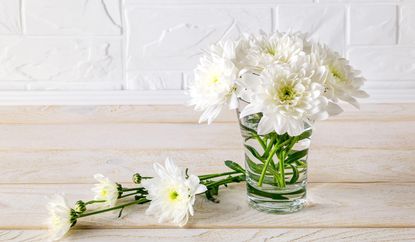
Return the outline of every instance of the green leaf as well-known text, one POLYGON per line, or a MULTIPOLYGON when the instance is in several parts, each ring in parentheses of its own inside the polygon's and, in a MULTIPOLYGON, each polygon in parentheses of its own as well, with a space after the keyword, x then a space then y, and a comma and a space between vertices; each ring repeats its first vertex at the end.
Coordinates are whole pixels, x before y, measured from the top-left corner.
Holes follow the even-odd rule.
POLYGON ((218 190, 216 186, 216 189, 213 189, 213 188, 206 191, 205 194, 207 199, 215 203, 219 203, 219 200, 215 197, 217 196, 214 196, 218 194, 218 190))
POLYGON ((290 195, 299 194, 305 193, 305 189, 301 189, 297 191, 288 193, 286 194, 268 193, 269 192, 262 191, 255 188, 251 185, 248 182, 247 184, 247 189, 249 193, 258 195, 264 197, 266 197, 278 200, 287 200, 291 199, 289 197, 290 195))
POLYGON ((304 149, 306 150, 296 151, 288 155, 288 157, 285 161, 286 164, 292 164, 290 163, 295 162, 306 156, 308 153, 308 149, 304 149))
POLYGON ((251 160, 248 156, 245 157, 247 165, 249 166, 250 170, 255 171, 253 172, 258 173, 260 174, 262 172, 263 166, 262 164, 257 164, 251 160))
POLYGON ((298 140, 296 141, 299 141, 305 139, 310 138, 312 134, 312 130, 310 130, 312 129, 308 130, 304 132, 298 136, 298 140))
MULTIPOLYGON (((247 156, 245 156, 246 162, 251 169, 253 171, 260 174, 262 171, 264 167, 264 164, 258 164, 253 161, 247 156)), ((267 173, 267 175, 273 175, 276 171, 277 170, 272 167, 274 166, 268 166, 267 173)), ((275 161, 271 160, 270 164, 274 164, 274 162, 275 161)), ((261 162, 263 162, 262 159, 261 162)))
POLYGON ((118 217, 119 219, 122 215, 122 213, 125 207, 122 207, 119 212, 118 217))
POLYGON ((257 132, 253 129, 246 126, 241 123, 240 122, 240 127, 244 130, 250 132, 254 134, 257 134, 257 132))
POLYGON ((237 163, 230 160, 227 160, 224 162, 226 166, 233 170, 238 172, 245 173, 245 170, 238 164, 237 163))
POLYGON ((249 140, 255 138, 252 136, 250 136, 244 139, 246 140, 243 141, 247 142, 249 140))
POLYGON ((247 150, 256 158, 261 161, 263 161, 261 156, 255 148, 249 145, 244 145, 247 150))
POLYGON ((294 166, 290 164, 291 169, 292 167, 293 174, 291 180, 290 179, 289 184, 293 184, 297 181, 299 177, 299 173, 298 169, 294 166))

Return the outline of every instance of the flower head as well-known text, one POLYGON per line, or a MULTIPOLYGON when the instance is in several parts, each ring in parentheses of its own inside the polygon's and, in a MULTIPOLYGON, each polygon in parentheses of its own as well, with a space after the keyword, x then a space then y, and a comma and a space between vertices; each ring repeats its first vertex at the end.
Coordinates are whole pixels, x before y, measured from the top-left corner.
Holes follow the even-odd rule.
POLYGON ((239 71, 246 67, 246 58, 250 49, 249 36, 243 36, 235 41, 230 40, 222 41, 210 46, 210 51, 206 54, 212 55, 231 61, 239 71))
POLYGON ((347 102, 358 108, 359 104, 355 98, 363 98, 368 97, 367 93, 361 89, 365 81, 365 79, 360 75, 360 71, 355 70, 350 66, 348 61, 340 56, 340 54, 331 50, 326 46, 317 44, 312 47, 312 53, 317 61, 328 70, 327 75, 322 84, 324 85, 325 90, 324 95, 332 102, 331 109, 328 111, 332 114, 336 114, 342 111, 340 107, 336 103, 340 100, 347 102))
POLYGON ((255 70, 255 69, 260 71, 270 64, 277 63, 289 63, 298 56, 305 55, 304 49, 305 41, 303 37, 299 34, 292 34, 276 32, 270 35, 263 33, 259 35, 252 35, 250 38, 250 49, 247 55, 247 61, 251 67, 255 70))
POLYGON ((97 174, 93 176, 99 183, 95 185, 92 189, 92 190, 95 194, 94 200, 105 200, 105 202, 99 204, 104 207, 113 207, 116 203, 119 196, 119 185, 101 174, 97 174))
POLYGON ((190 104, 195 106, 195 111, 204 111, 200 118, 199 122, 207 121, 209 124, 217 117, 224 106, 228 106, 231 110, 237 108, 237 97, 236 93, 237 89, 235 82, 238 76, 238 70, 233 63, 229 60, 214 55, 210 56, 206 56, 201 59, 201 64, 195 69, 195 81, 191 84, 189 92, 191 100, 190 104))
POLYGON ((312 124, 314 120, 321 120, 327 118, 328 114, 325 110, 327 103, 326 99, 322 95, 324 88, 315 80, 320 78, 324 75, 323 70, 316 69, 308 59, 304 57, 296 62, 293 62, 289 65, 282 65, 276 64, 269 66, 262 72, 256 85, 255 90, 251 99, 251 103, 244 108, 239 116, 243 117, 257 113, 262 113, 262 117, 258 125, 258 134, 263 135, 267 134, 275 130, 279 134, 287 133, 291 136, 296 136, 305 131, 305 123, 312 124))
POLYGON ((241 38, 236 41, 227 40, 219 42, 211 46, 204 56, 200 59, 200 63, 194 72, 194 80, 189 87, 190 105, 194 105, 196 111, 203 111, 199 121, 202 122, 206 121, 210 124, 219 114, 224 106, 230 109, 236 109, 238 105, 238 94, 242 91, 238 88, 237 81, 246 70, 246 56, 249 49, 249 44, 246 38, 241 38))
POLYGON ((155 178, 143 181, 143 186, 149 193, 147 197, 151 202, 149 207, 146 212, 147 214, 157 216, 160 223, 169 222, 183 226, 187 223, 189 216, 194 214, 193 206, 195 201, 195 195, 206 191, 206 187, 200 184, 200 181, 198 177, 194 175, 188 175, 180 168, 175 165, 173 161, 167 158, 164 167, 158 163, 154 164, 154 169, 157 175, 155 178))
POLYGON ((59 195, 54 195, 51 199, 48 204, 49 217, 48 222, 50 237, 53 240, 58 240, 62 238, 70 229, 76 222, 77 216, 75 211, 68 206, 66 200, 63 196, 59 195))

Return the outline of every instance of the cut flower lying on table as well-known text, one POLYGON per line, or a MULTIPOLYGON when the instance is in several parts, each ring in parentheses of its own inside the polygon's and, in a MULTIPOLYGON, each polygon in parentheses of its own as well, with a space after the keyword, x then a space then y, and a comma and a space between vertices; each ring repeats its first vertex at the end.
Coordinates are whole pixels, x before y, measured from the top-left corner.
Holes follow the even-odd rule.
POLYGON ((79 200, 72 209, 62 195, 55 195, 48 204, 49 218, 48 223, 51 240, 60 240, 77 222, 81 218, 115 210, 119 210, 119 218, 125 207, 141 204, 150 203, 146 211, 147 215, 154 216, 158 218, 159 223, 170 223, 180 226, 184 226, 188 221, 189 217, 194 215, 194 206, 196 195, 203 194, 210 200, 217 203, 216 195, 218 195, 219 187, 232 183, 237 183, 245 180, 245 170, 236 163, 229 161, 225 161, 225 165, 233 171, 196 176, 177 166, 171 159, 167 158, 164 166, 158 163, 154 164, 154 170, 157 176, 155 177, 143 177, 137 173, 133 175, 133 181, 138 186, 129 188, 124 187, 120 184, 114 182, 100 174, 94 176, 98 182, 92 190, 95 194, 94 200, 87 201, 79 200), (99 206, 90 207, 93 204, 99 206))

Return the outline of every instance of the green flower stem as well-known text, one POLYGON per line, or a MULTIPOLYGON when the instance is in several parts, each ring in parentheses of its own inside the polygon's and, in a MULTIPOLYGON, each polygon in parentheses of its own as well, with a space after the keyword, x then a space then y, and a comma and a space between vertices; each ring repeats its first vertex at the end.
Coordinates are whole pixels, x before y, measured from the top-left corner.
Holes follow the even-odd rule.
POLYGON ((146 195, 147 193, 147 191, 143 192, 145 191, 137 191, 132 193, 126 194, 124 194, 118 197, 118 199, 124 198, 127 197, 134 195, 141 194, 146 195))
POLYGON ((265 177, 266 172, 269 164, 279 147, 277 144, 271 151, 267 159, 264 164, 264 166, 261 173, 260 177, 258 181, 258 186, 261 187, 263 183, 263 181, 265 177))
POLYGON ((256 139, 264 150, 265 151, 267 147, 265 143, 261 138, 259 135, 255 134, 254 135, 255 139, 256 139))
POLYGON ((276 136, 272 136, 272 138, 270 140, 269 144, 266 148, 264 152, 264 155, 262 156, 267 157, 268 155, 268 154, 270 151, 276 139, 276 136))
POLYGON ((267 159, 264 164, 263 171, 262 169, 261 175, 258 181, 258 186, 261 187, 263 183, 269 164, 272 159, 272 158, 278 150, 278 149, 282 147, 291 141, 288 139, 283 142, 279 144, 276 144, 272 149, 267 159))
POLYGON ((199 176, 199 178, 201 181, 213 178, 224 176, 236 174, 238 174, 242 172, 232 171, 232 172, 228 172, 222 173, 213 174, 203 175, 199 176))
POLYGON ((144 190, 144 188, 142 187, 139 187, 135 188, 124 188, 123 187, 122 192, 135 191, 144 190))
POLYGON ((278 165, 279 173, 279 181, 278 183, 280 188, 284 188, 286 187, 285 176, 285 163, 286 155, 285 151, 281 151, 280 157, 278 165))
POLYGON ((285 150, 281 151, 280 156, 279 154, 278 173, 279 178, 278 180, 278 184, 280 188, 284 188, 286 187, 285 174, 285 161, 287 157, 288 152, 289 152, 298 140, 298 139, 297 135, 296 137, 291 137, 286 140, 290 142, 289 144, 286 148, 285 150))
POLYGON ((87 213, 86 213, 79 215, 79 218, 89 216, 106 212, 119 209, 123 209, 125 207, 137 204, 143 204, 148 202, 151 201, 145 198, 141 198, 141 199, 133 201, 134 202, 128 202, 130 203, 123 204, 109 208, 95 211, 87 213))
POLYGON ((92 200, 84 203, 86 204, 84 205, 87 205, 97 203, 101 203, 107 201, 105 200, 92 200))
MULTIPOLYGON (((275 142, 277 139, 277 137, 273 135, 271 138, 269 143, 266 148, 264 152, 263 157, 268 157, 270 149, 271 149, 273 145, 278 145, 279 142, 275 143, 275 142)), ((276 169, 274 161, 271 159, 270 163, 273 170, 275 171, 274 176, 274 182, 277 183, 278 176, 276 172, 276 169)))
MULTIPOLYGON (((272 158, 272 156, 270 162, 270 163, 273 170, 276 171, 277 171, 275 164, 272 158)), ((274 139, 274 143, 271 144, 271 146, 274 145, 274 146, 278 146, 280 143, 280 141, 276 139, 275 141, 274 139), (275 142, 276 140, 276 144, 275 142)), ((275 179, 275 174, 274 177, 275 179)))
POLYGON ((245 179, 245 175, 243 174, 236 176, 230 176, 226 178, 221 180, 208 183, 204 184, 208 189, 213 187, 217 187, 221 185, 225 185, 230 183, 244 181, 245 179))

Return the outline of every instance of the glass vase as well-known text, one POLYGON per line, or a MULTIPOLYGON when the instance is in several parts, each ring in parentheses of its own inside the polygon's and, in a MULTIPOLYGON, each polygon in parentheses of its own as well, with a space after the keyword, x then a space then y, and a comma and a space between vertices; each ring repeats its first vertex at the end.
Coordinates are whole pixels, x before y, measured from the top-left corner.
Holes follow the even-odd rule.
POLYGON ((239 109, 238 116, 245 149, 245 158, 247 193, 249 202, 251 206, 261 211, 276 213, 290 213, 295 212, 303 208, 306 202, 307 168, 307 160, 308 152, 312 130, 310 126, 306 125, 305 131, 301 134, 297 136, 290 136, 286 133, 281 135, 277 134, 275 131, 265 135, 258 135, 257 131, 257 127, 262 115, 261 113, 250 115, 243 118, 239 118, 239 109))

